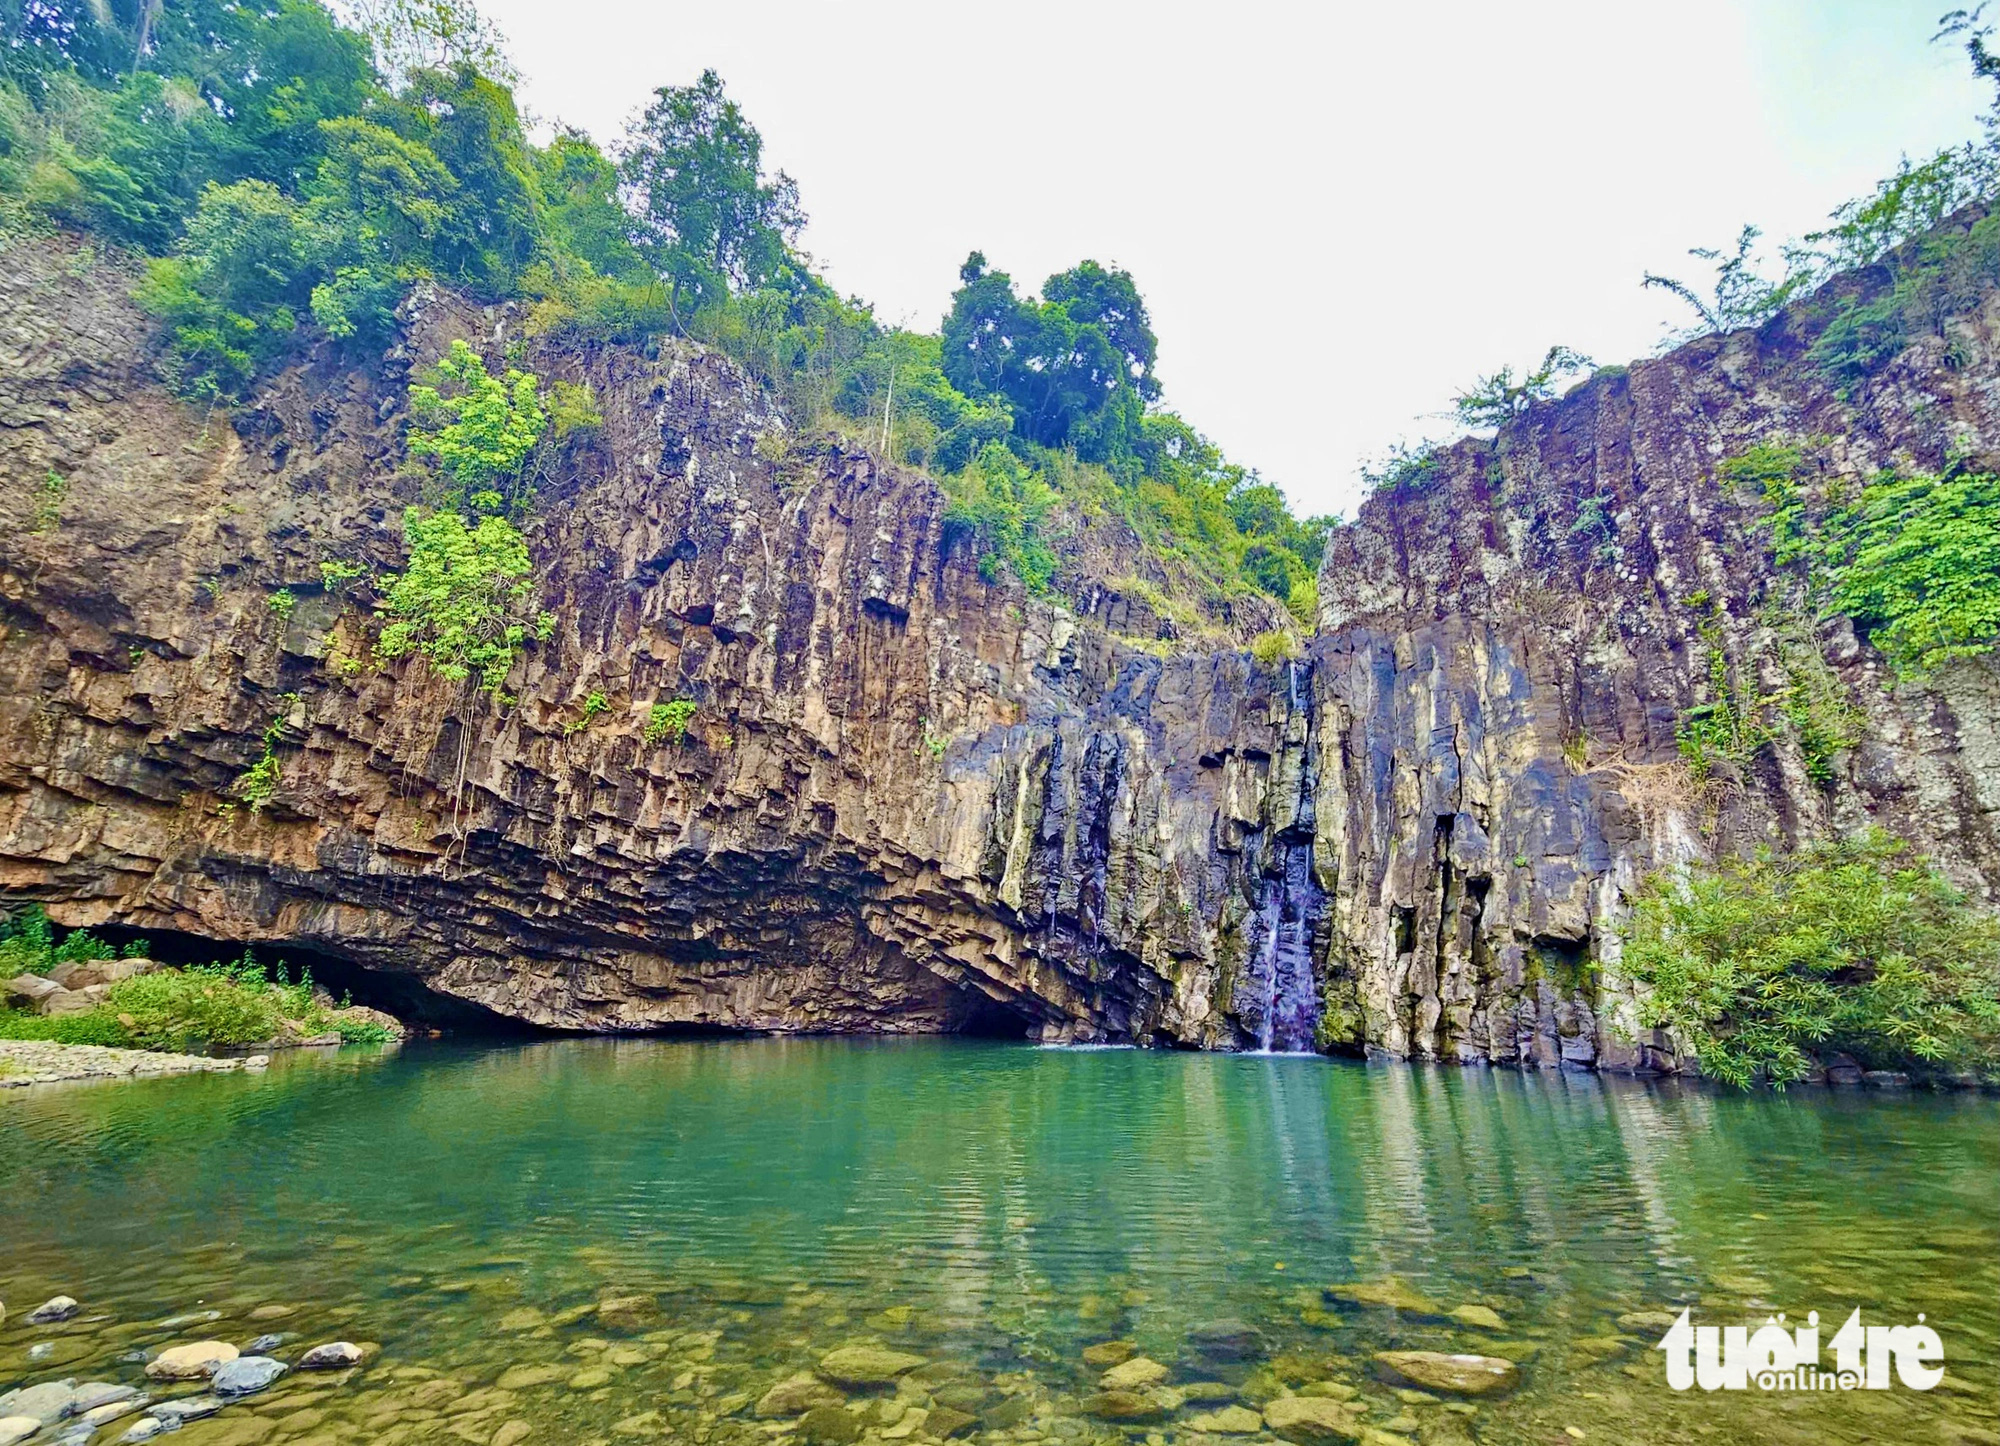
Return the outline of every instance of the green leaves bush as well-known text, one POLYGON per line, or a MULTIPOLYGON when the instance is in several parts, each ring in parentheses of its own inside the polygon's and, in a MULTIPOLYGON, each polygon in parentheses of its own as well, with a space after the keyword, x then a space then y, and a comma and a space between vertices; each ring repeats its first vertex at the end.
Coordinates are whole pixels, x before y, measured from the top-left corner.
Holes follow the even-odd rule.
POLYGON ((1743 1087, 1761 1080, 1780 1086, 1808 1075, 1815 1054, 1847 1053, 1874 1068, 1990 1071, 2000 1066, 2000 920, 1974 904, 1898 840, 1872 831, 1857 838, 1654 875, 1641 887, 1628 932, 1622 967, 1642 987, 1639 1023, 1672 1031, 1710 1077, 1743 1087))
POLYGON ((531 630, 524 616, 533 596, 529 555, 520 530, 504 517, 486 516, 471 524, 457 512, 428 512, 412 507, 405 512, 404 527, 411 554, 407 570, 391 579, 380 610, 391 619, 376 642, 376 653, 389 660, 419 653, 440 676, 457 681, 476 676, 479 689, 497 698, 531 630))

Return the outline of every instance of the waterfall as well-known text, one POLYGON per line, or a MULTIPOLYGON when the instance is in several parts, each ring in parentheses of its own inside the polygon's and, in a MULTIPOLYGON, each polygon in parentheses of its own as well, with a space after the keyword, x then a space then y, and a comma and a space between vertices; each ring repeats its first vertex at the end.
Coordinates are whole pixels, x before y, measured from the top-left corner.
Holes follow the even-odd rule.
POLYGON ((1291 1053, 1313 1051, 1320 1010, 1313 955, 1313 938, 1324 909, 1324 897, 1312 870, 1317 771, 1312 741, 1313 721, 1309 685, 1302 705, 1298 662, 1287 664, 1288 694, 1293 717, 1304 721, 1303 738, 1290 728, 1288 746, 1302 749, 1298 795, 1290 819, 1271 835, 1264 851, 1255 859, 1257 900, 1250 927, 1247 988, 1238 1017, 1252 1030, 1263 1052, 1291 1053))

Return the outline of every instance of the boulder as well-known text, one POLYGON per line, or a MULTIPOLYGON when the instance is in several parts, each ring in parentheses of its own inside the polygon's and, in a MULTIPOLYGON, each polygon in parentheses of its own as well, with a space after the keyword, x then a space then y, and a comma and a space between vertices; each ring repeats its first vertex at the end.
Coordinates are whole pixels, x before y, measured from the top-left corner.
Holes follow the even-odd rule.
POLYGON ((0 994, 31 1007, 39 1007, 42 1001, 52 994, 64 992, 62 985, 47 977, 31 974, 23 974, 0 983, 0 994))
POLYGON ((1378 1373, 1391 1383, 1451 1394, 1475 1396, 1510 1390, 1519 1384, 1520 1374, 1517 1364, 1498 1357, 1416 1350, 1380 1351, 1374 1357, 1378 1373))
POLYGON ((1135 1342, 1124 1339, 1118 1339, 1091 1344, 1082 1350, 1082 1360, 1087 1365, 1100 1370, 1121 1364, 1139 1353, 1135 1342))
POLYGON ((45 1016, 56 1016, 83 1013, 95 1008, 97 1001, 83 991, 59 990, 42 998, 37 1007, 39 1013, 45 1016))
POLYGON ((752 1414, 759 1419, 793 1418, 817 1407, 839 1407, 846 1403, 841 1392, 812 1374, 803 1372, 788 1377, 774 1384, 756 1401, 752 1414))
POLYGON ((69 1410, 72 1415, 82 1415, 111 1404, 128 1403, 140 1396, 137 1388, 129 1385, 94 1381, 85 1383, 77 1387, 69 1410))
POLYGON ((29 1439, 39 1431, 43 1423, 34 1417, 9 1415, 0 1418, 0 1446, 14 1446, 29 1439))
POLYGON ((364 1354, 359 1346, 347 1341, 337 1341, 316 1346, 308 1350, 297 1362, 297 1367, 302 1370, 319 1370, 342 1369, 360 1364, 364 1354))
POLYGON ((1329 1398, 1316 1396, 1293 1396, 1268 1401, 1263 1408, 1264 1424, 1276 1435, 1299 1446, 1331 1446, 1335 1443, 1358 1441, 1363 1437, 1357 1412, 1346 1404, 1329 1398))
POLYGON ((28 1324, 44 1324, 65 1322, 78 1314, 81 1307, 75 1299, 64 1295, 57 1295, 39 1306, 25 1318, 28 1324))
POLYGON ((207 1340, 167 1348, 146 1365, 147 1377, 158 1380, 179 1380, 202 1379, 212 1376, 221 1366, 238 1358, 240 1353, 234 1345, 222 1341, 207 1340))
POLYGON ((877 1345, 856 1344, 835 1349, 822 1358, 817 1373, 824 1379, 843 1386, 854 1387, 882 1386, 890 1384, 903 1374, 925 1364, 924 1358, 877 1345))
POLYGON ((142 958, 66 961, 49 970, 48 978, 67 990, 78 991, 97 986, 107 986, 156 970, 160 967, 155 961, 142 958))
POLYGON ((239 1357, 221 1365, 212 1376, 211 1387, 217 1395, 227 1398, 246 1396, 267 1389, 289 1370, 282 1362, 268 1356, 252 1355, 239 1357))

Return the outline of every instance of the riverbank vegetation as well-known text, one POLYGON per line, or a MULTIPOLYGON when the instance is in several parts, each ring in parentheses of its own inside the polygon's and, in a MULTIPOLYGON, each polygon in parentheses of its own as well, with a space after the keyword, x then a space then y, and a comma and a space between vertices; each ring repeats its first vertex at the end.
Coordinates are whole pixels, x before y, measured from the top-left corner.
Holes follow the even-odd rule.
POLYGON ((1641 986, 1640 1024, 1669 1030, 1709 1077, 1742 1087, 1761 1081, 1780 1086, 1809 1077, 1817 1060, 1846 1053, 1868 1068, 1936 1074, 2000 1072, 2000 919, 1980 908, 1898 840, 1872 832, 1854 838, 1657 874, 1641 887, 1623 954, 1623 970, 1641 986))
POLYGON ((990 579, 1009 573, 1033 592, 1050 587, 1065 531, 1107 514, 1124 518, 1152 550, 1212 601, 1261 590, 1309 622, 1326 518, 1296 519, 1280 494, 1162 407, 1156 341, 1134 278, 1086 259, 1026 295, 975 252, 938 334, 882 326, 866 303, 834 293, 795 245, 805 218, 795 182, 764 167, 761 136, 711 71, 689 86, 662 88, 610 152, 574 129, 537 143, 522 123, 499 39, 466 0, 365 6, 365 29, 349 28, 316 0, 179 0, 169 5, 51 0, 16 9, 13 43, 0 47, 0 228, 75 228, 150 258, 139 300, 161 319, 160 373, 187 397, 227 405, 315 341, 373 353, 389 342, 402 298, 427 279, 487 301, 525 301, 531 331, 644 341, 683 335, 728 352, 783 399, 795 428, 833 428, 936 476, 953 498, 951 526, 975 538, 990 579))
POLYGON ((59 942, 45 912, 31 904, 0 924, 0 982, 24 975, 45 978, 65 966, 116 961, 121 967, 97 972, 111 976, 92 997, 79 986, 78 1000, 88 1006, 62 1012, 38 1012, 25 1008, 0 1008, 0 1038, 181 1052, 318 1038, 336 1038, 343 1043, 382 1043, 396 1036, 384 1017, 336 1003, 315 987, 309 970, 294 979, 282 961, 268 970, 248 952, 235 962, 179 966, 155 965, 141 940, 118 950, 82 929, 69 931, 59 942))

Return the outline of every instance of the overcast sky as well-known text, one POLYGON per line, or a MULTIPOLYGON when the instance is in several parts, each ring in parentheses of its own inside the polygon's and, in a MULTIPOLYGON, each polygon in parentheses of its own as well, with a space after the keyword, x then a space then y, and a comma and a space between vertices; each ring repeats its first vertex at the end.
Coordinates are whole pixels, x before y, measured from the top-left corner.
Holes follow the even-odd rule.
POLYGON ((764 136, 767 162, 797 179, 810 220, 803 242, 838 288, 874 302, 882 320, 934 329, 971 248, 1027 287, 1086 256, 1131 269, 1152 310, 1168 404, 1310 511, 1352 511, 1361 461, 1448 425, 1437 417, 1453 393, 1503 363, 1530 364, 1558 340, 1610 363, 1652 352, 1675 304, 1638 286, 1643 271, 1689 272, 1688 247, 1726 244, 1746 220, 1777 237, 1803 232, 1897 163, 1973 134, 1982 98, 1957 50, 1927 43, 1948 0, 1595 0, 1180 4, 1041 0, 974 6, 943 0, 482 0, 524 73, 527 107, 613 142, 655 86, 686 83, 713 66, 764 136))

